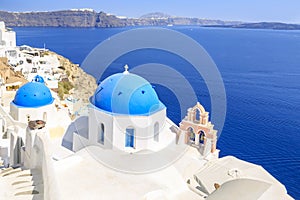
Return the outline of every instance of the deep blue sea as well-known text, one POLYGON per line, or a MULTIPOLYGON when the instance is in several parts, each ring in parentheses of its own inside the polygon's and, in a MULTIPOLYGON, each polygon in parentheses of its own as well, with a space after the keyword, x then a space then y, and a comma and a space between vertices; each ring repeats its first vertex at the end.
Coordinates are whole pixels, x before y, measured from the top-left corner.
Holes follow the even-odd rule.
MULTIPOLYGON (((218 142, 221 156, 230 155, 261 165, 286 186, 288 193, 296 199, 300 199, 300 70, 300 31, 257 30, 212 28, 194 27, 173 27, 171 28, 185 34, 197 41, 206 49, 218 67, 224 81, 227 98, 227 111, 225 124, 218 142)), ((25 44, 36 47, 43 47, 43 46, 68 58, 75 63, 81 64, 84 59, 93 48, 102 41, 129 28, 107 28, 103 29, 87 28, 14 28, 17 34, 17 45, 25 44)), ((184 66, 183 74, 189 76, 190 63, 167 52, 149 49, 142 51, 136 51, 120 57, 113 62, 108 74, 118 72, 123 65, 127 63, 131 67, 150 62, 166 64, 177 69, 184 66)), ((168 108, 168 116, 177 124, 180 120, 178 104, 173 93, 158 85, 156 89, 160 98, 168 108)), ((210 99, 205 83, 198 77, 190 77, 190 81, 197 94, 198 100, 210 111, 210 99)))

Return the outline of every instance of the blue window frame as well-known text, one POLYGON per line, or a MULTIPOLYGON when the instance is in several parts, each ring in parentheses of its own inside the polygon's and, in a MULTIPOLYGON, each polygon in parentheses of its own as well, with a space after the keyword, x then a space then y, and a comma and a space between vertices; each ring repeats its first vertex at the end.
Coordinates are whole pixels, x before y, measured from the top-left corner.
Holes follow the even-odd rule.
POLYGON ((133 128, 127 128, 126 130, 125 143, 125 147, 130 147, 134 148, 134 142, 135 144, 134 139, 134 132, 135 132, 133 128))

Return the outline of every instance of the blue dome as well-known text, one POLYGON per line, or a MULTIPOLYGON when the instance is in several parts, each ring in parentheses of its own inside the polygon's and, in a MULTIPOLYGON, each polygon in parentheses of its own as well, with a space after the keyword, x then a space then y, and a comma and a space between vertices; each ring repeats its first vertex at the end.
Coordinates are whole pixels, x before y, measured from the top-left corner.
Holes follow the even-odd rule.
POLYGON ((32 81, 36 82, 45 83, 44 78, 42 76, 38 75, 36 75, 33 79, 32 81))
POLYGON ((47 105, 52 103, 54 99, 53 98, 49 89, 44 83, 36 82, 29 82, 25 84, 20 88, 18 90, 16 93, 13 103, 18 106, 25 107, 38 107, 47 105))
POLYGON ((122 114, 137 115, 148 115, 161 109, 166 108, 159 100, 157 95, 155 91, 152 87, 150 83, 143 78, 137 75, 129 73, 118 73, 110 76, 101 82, 97 89, 95 93, 90 100, 92 104, 102 110, 114 113, 122 114))

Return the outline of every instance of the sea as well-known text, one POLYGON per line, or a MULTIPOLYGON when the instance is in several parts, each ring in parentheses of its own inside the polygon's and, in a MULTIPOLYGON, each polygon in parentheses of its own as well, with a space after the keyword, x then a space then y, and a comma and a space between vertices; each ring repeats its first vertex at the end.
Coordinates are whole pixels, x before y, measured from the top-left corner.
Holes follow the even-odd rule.
MULTIPOLYGON (((196 26, 175 26, 166 27, 184 34, 196 41, 206 50, 217 66, 225 85, 227 109, 225 123, 222 131, 219 135, 218 146, 220 150, 220 156, 232 155, 244 160, 260 165, 285 185, 289 194, 296 199, 300 199, 300 56, 300 31, 217 28, 208 28, 196 26)), ((133 29, 133 27, 121 28, 26 28, 15 27, 17 38, 17 45, 26 45, 49 49, 68 58, 74 63, 81 64, 92 49, 102 42, 121 32, 133 29)), ((205 83, 199 75, 193 77, 193 66, 186 60, 170 52, 154 49, 141 49, 116 58, 106 71, 106 75, 123 71, 123 65, 128 64, 130 68, 147 63, 160 63, 176 69, 187 78, 196 93, 198 101, 210 112, 211 105, 209 92, 205 83)), ((159 84, 154 85, 159 97, 168 109, 168 115, 175 123, 179 123, 181 119, 179 101, 176 101, 176 94, 159 84)), ((185 90, 178 84, 179 89, 185 90)))

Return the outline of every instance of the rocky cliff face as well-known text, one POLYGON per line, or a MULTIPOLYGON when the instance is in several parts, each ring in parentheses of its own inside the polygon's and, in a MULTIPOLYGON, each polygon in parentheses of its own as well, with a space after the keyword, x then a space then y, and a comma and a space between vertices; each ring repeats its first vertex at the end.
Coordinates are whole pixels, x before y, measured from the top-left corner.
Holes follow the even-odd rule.
POLYGON ((78 64, 73 63, 68 59, 64 57, 53 52, 49 52, 52 54, 56 54, 58 58, 61 65, 68 76, 68 80, 71 82, 74 87, 72 91, 72 96, 76 99, 77 99, 81 100, 83 104, 82 106, 83 106, 87 105, 89 101, 88 102, 89 97, 93 95, 97 87, 96 80, 94 77, 86 73, 80 68, 78 64))
POLYGON ((7 26, 19 26, 23 27, 26 26, 30 27, 37 26, 41 27, 45 26, 60 27, 113 27, 136 26, 164 26, 169 24, 178 25, 222 25, 227 24, 230 25, 239 23, 237 22, 228 22, 217 20, 210 20, 194 18, 174 17, 166 15, 162 18, 157 15, 150 15, 153 17, 142 17, 137 19, 129 18, 119 18, 113 15, 110 15, 103 12, 98 13, 94 11, 86 10, 68 10, 66 11, 40 12, 26 12, 22 13, 12 12, 0 11, 0 21, 4 21, 7 26))
POLYGON ((121 20, 114 16, 106 14, 102 12, 98 13, 89 11, 73 11, 65 11, 43 12, 36 12, 20 13, 0 11, 0 21, 4 21, 7 26, 42 26, 63 27, 108 27, 121 26, 124 24, 121 20))

